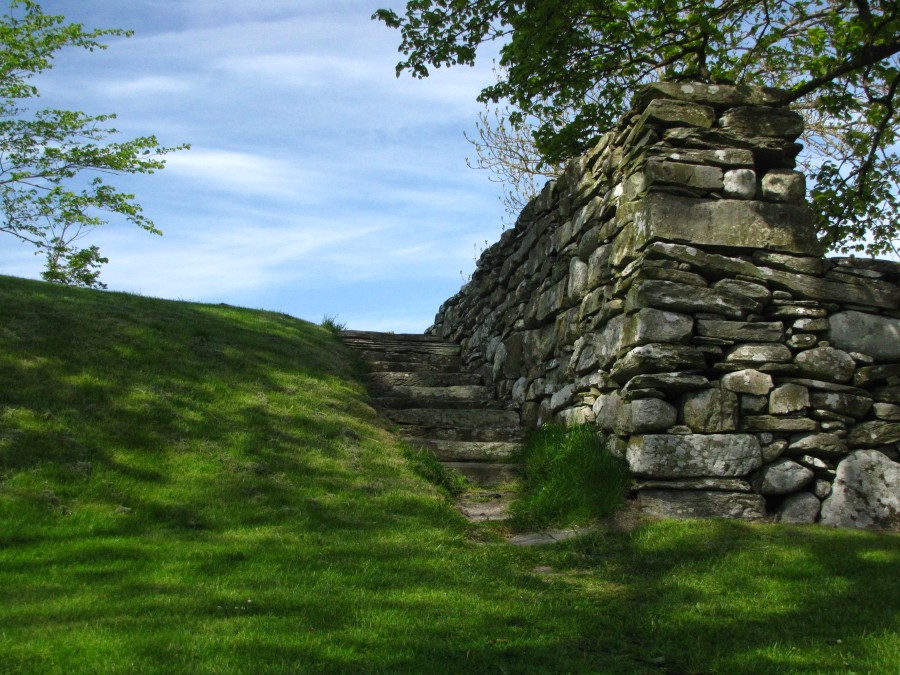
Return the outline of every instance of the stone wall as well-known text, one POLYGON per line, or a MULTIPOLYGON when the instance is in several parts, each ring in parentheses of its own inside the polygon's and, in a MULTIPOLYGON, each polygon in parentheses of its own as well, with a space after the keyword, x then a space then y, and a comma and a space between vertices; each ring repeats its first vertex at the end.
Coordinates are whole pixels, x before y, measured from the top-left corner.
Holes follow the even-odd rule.
POLYGON ((638 503, 649 512, 675 517, 720 516, 891 528, 900 522, 900 313, 900 263, 867 259, 824 258, 817 243, 803 175, 793 170, 803 126, 800 116, 780 106, 778 90, 693 84, 654 84, 634 96, 633 111, 584 156, 570 162, 560 180, 549 183, 498 242, 483 253, 471 281, 441 307, 430 332, 460 343, 469 367, 480 370, 530 427, 547 422, 594 423, 635 474, 638 503))

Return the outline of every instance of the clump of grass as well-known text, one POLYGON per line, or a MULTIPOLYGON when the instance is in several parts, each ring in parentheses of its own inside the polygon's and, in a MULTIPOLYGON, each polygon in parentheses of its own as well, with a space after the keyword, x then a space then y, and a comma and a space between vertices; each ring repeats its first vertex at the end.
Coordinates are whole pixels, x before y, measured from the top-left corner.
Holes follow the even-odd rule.
POLYGON ((623 502, 630 480, 626 463, 612 456, 594 427, 587 425, 568 428, 560 426, 546 425, 528 435, 523 452, 524 480, 521 497, 512 507, 513 523, 519 527, 563 526, 582 523, 611 515, 623 502))
POLYGON ((346 329, 346 323, 340 322, 339 323, 337 315, 324 315, 320 325, 324 328, 335 334, 337 334, 346 329))
POLYGON ((403 454, 407 461, 411 470, 418 475, 439 488, 451 497, 458 496, 468 488, 468 482, 463 475, 446 467, 437 460, 434 455, 426 450, 410 446, 403 446, 403 454))

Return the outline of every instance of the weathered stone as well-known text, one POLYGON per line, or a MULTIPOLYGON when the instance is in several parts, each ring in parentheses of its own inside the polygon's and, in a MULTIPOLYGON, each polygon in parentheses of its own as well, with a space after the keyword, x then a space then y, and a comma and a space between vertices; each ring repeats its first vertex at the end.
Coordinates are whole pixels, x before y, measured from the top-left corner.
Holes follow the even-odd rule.
POLYGON ((588 274, 586 284, 586 289, 590 290, 595 288, 602 284, 605 279, 609 278, 611 273, 610 268, 610 258, 612 250, 612 246, 608 244, 596 248, 590 255, 588 261, 588 274))
POLYGON ((621 359, 615 363, 610 375, 615 382, 623 383, 637 375, 648 373, 670 372, 681 370, 702 370, 705 366, 705 361, 701 352, 694 348, 688 346, 653 343, 636 347, 632 349, 621 359))
POLYGON ((764 344, 748 344, 740 345, 732 349, 726 357, 726 361, 731 362, 764 363, 785 363, 790 362, 794 357, 788 348, 781 344, 773 343, 766 343, 764 344))
POLYGON ((759 303, 749 298, 707 288, 699 288, 695 286, 660 280, 649 280, 636 283, 629 291, 626 300, 626 311, 650 306, 660 309, 684 312, 709 312, 740 319, 745 313, 758 311, 762 307, 759 303))
POLYGON ((630 403, 631 416, 630 433, 647 433, 666 430, 677 422, 677 409, 664 401, 653 398, 638 399, 630 403))
POLYGON ((710 107, 692 102, 670 99, 654 99, 649 102, 644 113, 648 121, 654 122, 666 126, 684 126, 706 128, 710 128, 716 119, 714 110, 710 107))
POLYGON ((588 269, 588 264, 577 258, 573 258, 570 262, 569 272, 566 291, 568 299, 573 302, 580 302, 584 294, 587 285, 588 269))
POLYGON ((578 426, 595 422, 595 416, 590 406, 584 405, 565 409, 557 413, 557 418, 559 422, 568 427, 578 426))
POLYGON ((673 260, 708 272, 716 276, 726 276, 743 275, 757 278, 761 277, 757 267, 752 263, 735 258, 705 252, 692 246, 660 241, 653 243, 645 249, 649 256, 673 260))
POLYGON ((767 395, 774 385, 771 376, 758 370, 748 369, 728 373, 721 378, 721 384, 723 388, 738 393, 756 395, 767 395))
POLYGON ((729 110, 719 118, 719 125, 727 130, 747 136, 773 136, 792 140, 803 134, 804 126, 803 118, 797 113, 784 108, 773 108, 765 106, 740 106, 729 110))
POLYGON ((620 396, 615 394, 605 394, 598 396, 592 407, 597 425, 601 430, 609 432, 613 431, 619 418, 621 409, 625 405, 620 396))
POLYGON ((726 477, 737 477, 745 475, 762 465, 761 446, 754 436, 746 434, 697 434, 691 435, 649 434, 632 436, 629 442, 626 455, 631 470, 635 475, 659 478, 726 477))
POLYGON ((784 377, 784 381, 804 386, 811 390, 835 392, 850 394, 855 396, 868 397, 869 395, 867 391, 853 386, 813 379, 798 377, 784 377))
POLYGON ((723 173, 722 168, 674 162, 652 160, 645 164, 643 170, 643 180, 638 190, 643 191, 654 185, 675 185, 702 190, 721 190, 723 186, 723 173))
POLYGON ((724 279, 717 282, 713 285, 714 288, 734 295, 743 295, 761 303, 766 303, 771 298, 772 294, 764 285, 746 281, 730 279, 724 279))
POLYGON ((863 353, 874 357, 876 361, 900 361, 900 319, 856 311, 843 311, 829 317, 830 339, 835 346, 841 349, 863 353))
POLYGON ((814 455, 820 455, 829 457, 846 455, 850 450, 840 437, 831 433, 814 433, 810 434, 799 434, 792 437, 786 452, 791 455, 800 455, 810 453, 814 455))
POLYGON ((882 420, 875 420, 856 425, 849 433, 846 439, 847 444, 853 448, 872 448, 884 445, 900 442, 900 422, 890 422, 882 420))
POLYGON ((892 403, 900 405, 900 386, 883 386, 873 389, 871 392, 872 398, 876 401, 888 403, 892 403))
POLYGON ((701 375, 681 372, 673 372, 669 373, 654 373, 635 376, 627 382, 623 388, 624 392, 650 389, 657 390, 667 393, 674 393, 693 390, 706 387, 709 382, 707 378, 701 375))
POLYGON ((900 377, 900 363, 891 364, 863 367, 858 370, 854 376, 854 384, 857 386, 864 386, 894 378, 900 377))
POLYGON ((703 245, 769 249, 804 254, 818 253, 818 248, 811 212, 805 205, 775 203, 759 201, 728 199, 716 200, 692 199, 670 194, 652 192, 634 206, 634 246, 638 249, 655 240, 662 240, 703 245))
POLYGON ((779 342, 783 337, 783 324, 779 322, 752 322, 697 319, 697 335, 737 341, 770 342, 779 342))
POLYGON ((777 509, 775 515, 775 521, 787 524, 802 525, 815 523, 820 513, 821 503, 815 495, 808 491, 788 496, 777 509))
POLYGON ((752 167, 754 163, 753 153, 749 149, 741 148, 698 149, 678 148, 673 148, 666 146, 653 146, 648 151, 649 156, 667 160, 719 166, 724 168, 739 167, 752 167))
POLYGON ((625 322, 621 342, 621 348, 628 348, 642 344, 671 342, 676 343, 686 341, 692 334, 694 321, 692 317, 682 314, 650 308, 644 308, 633 314, 628 316, 625 322))
POLYGON ((772 169, 763 176, 761 183, 762 197, 767 200, 791 203, 802 203, 805 198, 806 190, 805 177, 802 173, 785 169, 772 169))
POLYGON ((900 405, 879 402, 874 404, 874 413, 877 419, 887 421, 900 421, 900 405))
POLYGON ((788 494, 795 492, 814 480, 814 472, 798 463, 786 458, 780 458, 771 464, 764 466, 753 480, 754 491, 764 495, 788 494))
POLYGON ((818 431, 818 424, 813 420, 805 418, 792 418, 761 415, 759 416, 745 416, 742 421, 744 429, 751 431, 797 432, 802 431, 818 431))
POLYGON ((657 82, 646 85, 633 95, 632 106, 635 110, 643 110, 655 99, 674 99, 709 106, 718 110, 749 104, 756 105, 779 104, 786 95, 784 91, 771 88, 695 83, 657 82))
POLYGON ((703 490, 727 492, 741 492, 748 493, 753 491, 750 482, 744 479, 724 478, 697 478, 695 479, 667 480, 647 480, 635 481, 632 487, 636 490, 703 490))
POLYGON ((649 490, 640 491, 637 506, 640 510, 652 516, 669 519, 720 518, 730 518, 754 521, 765 519, 765 499, 759 495, 713 491, 649 490))
POLYGON ((811 307, 792 304, 770 307, 767 313, 770 318, 796 318, 800 317, 817 318, 822 318, 828 315, 826 309, 819 307, 811 307))
POLYGON ((768 397, 759 395, 741 394, 740 401, 740 409, 741 413, 751 415, 762 414, 768 411, 768 397))
POLYGON ((793 334, 785 343, 789 348, 799 350, 806 350, 815 347, 818 342, 817 336, 813 334, 793 334))
POLYGON ((843 392, 814 392, 810 398, 810 403, 813 407, 830 411, 857 419, 862 419, 872 407, 872 399, 866 396, 859 396, 843 392))
POLYGON ((756 174, 754 170, 744 168, 726 171, 723 178, 723 182, 724 194, 728 197, 739 199, 752 199, 756 196, 757 184, 756 174))
POLYGON ((768 251, 755 251, 752 256, 753 260, 758 266, 767 267, 784 270, 790 272, 813 275, 821 275, 824 270, 824 266, 822 258, 818 257, 801 257, 789 255, 768 251))
MULTIPOLYGON (((762 446, 763 463, 767 464, 772 462, 783 454, 787 448, 788 442, 784 439, 779 439, 762 446)), ((763 434, 757 434, 758 437, 765 435, 763 434)))
POLYGON ((688 393, 683 396, 682 410, 684 423, 697 433, 717 433, 733 431, 737 428, 738 420, 738 398, 736 394, 726 389, 707 389, 688 393))
POLYGON ((832 492, 832 484, 831 480, 821 479, 817 478, 813 483, 813 494, 821 500, 823 500, 830 496, 832 492))
POLYGON ((838 302, 891 309, 897 308, 900 298, 894 285, 874 280, 865 285, 861 284, 851 284, 803 274, 798 274, 759 266, 750 276, 763 279, 774 285, 796 294, 799 298, 827 302, 838 302))
POLYGON ((855 361, 844 351, 835 349, 831 347, 819 347, 799 353, 795 359, 795 363, 803 374, 816 378, 841 383, 849 382, 853 377, 856 368, 855 361))
POLYGON ((861 450, 851 454, 839 464, 831 495, 822 504, 821 520, 823 524, 838 527, 900 529, 900 464, 892 461, 882 453, 874 450, 861 450))
POLYGON ((573 384, 570 384, 563 387, 552 395, 550 402, 550 406, 551 412, 555 412, 575 402, 578 398, 573 384))
POLYGON ((775 389, 770 393, 769 404, 769 413, 773 415, 787 414, 804 410, 810 406, 810 397, 808 389, 799 385, 793 384, 785 384, 775 389))
POLYGON ((793 322, 792 327, 794 330, 813 333, 829 331, 830 325, 827 319, 821 318, 799 318, 793 322))

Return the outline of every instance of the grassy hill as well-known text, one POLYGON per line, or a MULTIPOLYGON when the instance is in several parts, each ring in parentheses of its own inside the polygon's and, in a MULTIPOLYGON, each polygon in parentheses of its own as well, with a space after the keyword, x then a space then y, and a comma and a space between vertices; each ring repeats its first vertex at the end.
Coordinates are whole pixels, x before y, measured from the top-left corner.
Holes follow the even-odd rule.
POLYGON ((325 329, 281 314, 87 291, 0 276, 0 672, 602 672, 898 672, 900 666, 900 536, 712 521, 649 524, 630 532, 605 531, 569 544, 533 549, 513 548, 489 531, 467 524, 435 487, 422 480, 367 404, 349 352, 325 329))

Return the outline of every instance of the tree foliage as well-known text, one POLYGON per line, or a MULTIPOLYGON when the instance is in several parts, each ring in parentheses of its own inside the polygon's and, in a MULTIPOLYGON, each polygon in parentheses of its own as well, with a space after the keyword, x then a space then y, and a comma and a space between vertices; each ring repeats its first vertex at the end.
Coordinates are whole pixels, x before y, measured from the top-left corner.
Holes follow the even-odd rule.
POLYGON ((896 0, 565 0, 408 0, 404 15, 384 8, 373 16, 401 32, 400 50, 406 57, 396 68, 425 78, 430 68, 474 63, 479 45, 494 40, 502 40, 500 64, 505 76, 479 94, 484 102, 510 101, 513 111, 508 119, 516 125, 534 119, 533 141, 542 158, 551 165, 583 152, 627 110, 631 93, 650 80, 674 80, 771 86, 789 91, 784 103, 800 110, 808 119, 806 162, 814 183, 810 194, 818 215, 821 237, 832 249, 884 253, 898 237, 898 213, 897 94, 900 80, 900 6, 896 0))
POLYGON ((96 246, 80 248, 74 244, 92 229, 106 223, 108 215, 115 214, 151 233, 160 233, 131 194, 120 192, 104 180, 107 175, 149 174, 165 167, 161 155, 186 147, 162 148, 153 135, 120 142, 108 141, 117 131, 109 126, 115 115, 90 115, 80 112, 50 109, 33 109, 28 104, 40 94, 30 79, 52 67, 53 59, 63 48, 74 47, 93 51, 106 48, 100 38, 126 36, 132 33, 115 29, 86 31, 81 24, 66 23, 63 16, 47 15, 33 0, 11 0, 8 13, 0 17, 0 202, 3 210, 0 230, 36 247, 36 253, 46 256, 46 268, 42 276, 48 281, 104 288, 98 280, 99 266, 107 261, 96 246))

